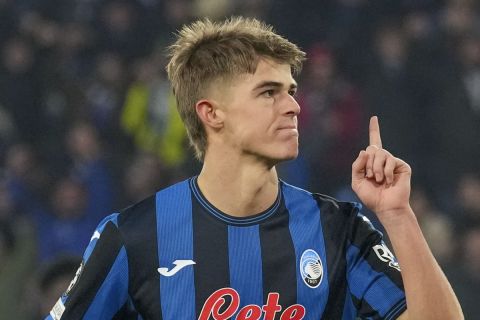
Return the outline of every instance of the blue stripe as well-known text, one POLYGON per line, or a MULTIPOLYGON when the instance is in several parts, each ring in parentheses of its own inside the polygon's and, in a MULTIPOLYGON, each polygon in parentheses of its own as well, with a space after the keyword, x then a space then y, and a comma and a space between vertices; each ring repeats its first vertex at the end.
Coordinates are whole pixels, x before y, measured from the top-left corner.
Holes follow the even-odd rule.
MULTIPOLYGON (((174 185, 156 194, 156 203, 158 246, 159 267, 165 267, 170 270, 176 266, 172 263, 176 260, 193 260, 193 235, 192 212, 191 195, 188 180, 174 185)), ((194 265, 189 265, 178 271, 179 272, 170 277, 160 275, 160 290, 162 313, 162 318, 166 320, 175 319, 195 319, 194 265)))
POLYGON ((347 263, 349 266, 349 271, 347 277, 350 289, 357 299, 364 300, 383 317, 389 313, 396 306, 398 302, 405 298, 404 292, 393 283, 384 273, 378 272, 371 267, 368 262, 359 256, 360 252, 359 248, 351 244, 347 250, 347 263))
POLYGON ((241 298, 241 307, 250 304, 263 305, 262 270, 262 261, 260 245, 260 238, 258 225, 247 227, 242 227, 228 226, 228 233, 229 260, 230 272, 230 286, 238 292, 241 298))
POLYGON ((111 319, 125 303, 128 298, 128 271, 127 254, 125 248, 122 247, 112 267, 97 293, 92 303, 84 316, 84 319, 111 319))
POLYGON ((386 314, 385 319, 388 320, 392 319, 397 317, 406 310, 406 299, 404 299, 401 301, 393 308, 386 314))
POLYGON ((328 282, 328 272, 326 262, 325 246, 322 227, 320 219, 320 212, 317 203, 310 193, 282 182, 282 187, 284 195, 286 208, 289 210, 289 227, 296 255, 297 279, 297 302, 305 307, 306 311, 305 319, 319 318, 325 308, 328 298, 329 291, 328 282), (303 253, 309 249, 314 250, 320 257, 323 267, 323 274, 322 279, 318 287, 314 288, 307 286, 302 277, 299 267, 300 260, 303 253))

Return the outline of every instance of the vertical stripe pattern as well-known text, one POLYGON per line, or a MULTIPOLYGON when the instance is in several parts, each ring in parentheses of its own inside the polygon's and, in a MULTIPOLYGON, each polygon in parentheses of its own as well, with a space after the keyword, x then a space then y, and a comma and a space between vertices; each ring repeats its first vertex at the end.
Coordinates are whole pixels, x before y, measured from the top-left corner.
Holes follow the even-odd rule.
POLYGON ((229 258, 230 272, 230 286, 238 292, 241 298, 240 307, 251 304, 262 305, 263 301, 263 287, 262 266, 259 231, 258 225, 247 227, 242 227, 228 226, 228 233, 229 258), (248 286, 245 285, 248 282, 248 286))
MULTIPOLYGON (((174 262, 177 260, 193 260, 193 237, 192 214, 190 190, 187 182, 182 182, 164 190, 157 194, 156 200, 157 216, 158 253, 159 259, 159 267, 167 268, 171 270, 175 267, 174 262)), ((171 276, 160 276, 160 288, 162 315, 164 320, 171 320, 178 319, 179 314, 183 315, 185 319, 195 319, 195 313, 194 266, 190 265, 183 268, 171 276)))
MULTIPOLYGON (((63 315, 64 319, 83 319, 85 313, 94 306, 102 310, 103 304, 97 302, 97 294, 100 289, 104 291, 114 284, 108 282, 104 285, 108 276, 114 274, 125 271, 127 261, 124 259, 118 259, 120 252, 124 252, 122 241, 116 226, 116 215, 112 215, 109 219, 105 220, 101 225, 102 232, 99 238, 94 240, 90 245, 93 249, 87 250, 88 254, 83 271, 80 273, 76 284, 68 295, 65 304, 66 309, 63 315)), ((126 301, 115 301, 115 308, 119 309, 126 301)), ((126 292, 118 291, 116 293, 118 297, 126 298, 126 294, 126 292)), ((122 275, 117 280, 128 281, 122 275)), ((102 302, 109 305, 112 301, 107 300, 102 302)), ((125 289, 124 285, 120 285, 117 289, 125 289)))
POLYGON ((394 319, 406 309, 401 275, 392 255, 382 242, 382 235, 358 213, 359 207, 352 203, 339 202, 329 197, 311 193, 280 182, 281 192, 272 206, 263 213, 244 219, 238 219, 218 210, 202 196, 191 179, 162 190, 151 197, 105 219, 101 222, 85 252, 83 272, 77 272, 78 283, 62 298, 53 314, 63 311, 61 301, 65 304, 64 319, 142 319, 169 320, 202 318, 212 320, 212 314, 222 314, 232 303, 229 292, 234 299, 240 298, 238 309, 229 308, 230 316, 246 318, 266 317, 278 320, 284 312, 284 319, 293 317, 292 312, 305 312, 304 320, 352 319, 359 316, 369 319, 394 319), (208 299, 210 303, 202 315, 201 311, 208 299), (270 305, 261 311, 270 296, 270 305), (248 306, 241 314, 239 309, 248 306))
POLYGON ((119 230, 124 240, 126 249, 128 253, 129 275, 130 280, 129 289, 130 296, 137 311, 142 314, 148 319, 162 320, 161 313, 160 284, 160 276, 157 270, 159 266, 157 239, 156 196, 152 196, 122 211, 118 218, 118 222, 119 230))
POLYGON ((355 246, 351 245, 347 251, 347 259, 353 267, 351 269, 349 273, 348 279, 352 293, 357 299, 366 301, 370 306, 374 307, 381 316, 384 317, 396 303, 404 298, 404 294, 402 290, 395 285, 385 274, 375 271, 363 258, 359 258, 359 249, 355 246))
POLYGON ((228 256, 228 236, 227 225, 220 222, 206 212, 203 206, 194 200, 194 196, 192 194, 194 237, 194 261, 196 262, 195 269, 195 288, 196 316, 198 317, 207 298, 218 289, 230 286, 230 276, 228 256))
POLYGON ((327 302, 329 292, 328 281, 328 273, 326 261, 325 246, 322 227, 320 220, 320 212, 317 203, 313 198, 311 194, 307 192, 283 183, 283 190, 285 197, 285 204, 290 216, 290 221, 289 225, 297 259, 296 260, 297 269, 299 267, 300 259, 303 253, 307 250, 314 250, 320 257, 323 267, 323 272, 322 279, 318 287, 314 288, 307 285, 301 275, 301 270, 297 270, 297 285, 298 303, 302 305, 306 308, 307 312, 305 319, 309 319, 314 315, 318 315, 322 314, 327 302))
POLYGON ((322 319, 351 319, 356 312, 349 307, 352 306, 351 300, 346 302, 347 297, 351 297, 347 287, 347 275, 346 249, 348 244, 347 240, 349 236, 348 231, 352 222, 352 214, 356 214, 359 208, 352 203, 338 202, 328 196, 317 194, 313 194, 314 198, 317 202, 320 212, 320 216, 323 232, 323 238, 325 242, 326 258, 326 268, 328 271, 328 284, 329 288, 328 301, 324 311, 322 315, 322 319))
MULTIPOLYGON (((295 251, 289 229, 289 215, 283 202, 282 202, 277 213, 260 225, 260 238, 263 266, 262 264, 263 282, 263 298, 265 304, 270 293, 279 293, 279 305, 286 307, 297 303, 297 290, 295 290, 297 281, 296 272, 296 260, 295 251)), ((278 313, 275 319, 280 318, 278 313)))
POLYGON ((83 317, 86 319, 112 319, 126 302, 128 298, 128 269, 126 252, 125 248, 122 247, 110 271, 96 294, 95 299, 83 317))

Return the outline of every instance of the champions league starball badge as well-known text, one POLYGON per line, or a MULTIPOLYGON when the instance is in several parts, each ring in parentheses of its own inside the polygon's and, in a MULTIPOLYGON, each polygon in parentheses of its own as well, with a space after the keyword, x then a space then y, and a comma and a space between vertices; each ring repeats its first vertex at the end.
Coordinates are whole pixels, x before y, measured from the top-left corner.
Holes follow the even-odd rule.
POLYGON ((300 262, 300 270, 303 280, 308 287, 313 288, 317 288, 320 284, 323 278, 323 267, 322 262, 317 252, 311 249, 307 249, 309 250, 305 250, 301 257, 300 262))

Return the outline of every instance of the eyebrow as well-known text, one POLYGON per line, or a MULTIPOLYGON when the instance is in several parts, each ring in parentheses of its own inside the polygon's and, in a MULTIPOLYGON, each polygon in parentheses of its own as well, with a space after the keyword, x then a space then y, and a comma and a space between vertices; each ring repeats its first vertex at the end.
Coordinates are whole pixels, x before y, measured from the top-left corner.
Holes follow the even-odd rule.
MULTIPOLYGON (((266 80, 261 82, 254 87, 253 90, 254 91, 267 87, 275 87, 280 88, 284 86, 283 82, 271 81, 266 80)), ((289 89, 296 89, 298 86, 296 82, 294 80, 294 82, 290 84, 289 89)))

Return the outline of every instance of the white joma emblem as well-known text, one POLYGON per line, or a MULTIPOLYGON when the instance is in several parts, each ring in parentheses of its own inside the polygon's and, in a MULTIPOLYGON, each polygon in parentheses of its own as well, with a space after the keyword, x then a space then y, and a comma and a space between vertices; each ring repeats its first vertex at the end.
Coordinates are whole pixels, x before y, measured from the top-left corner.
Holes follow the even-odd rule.
POLYGON ((164 267, 158 268, 158 272, 162 275, 165 276, 170 277, 174 275, 183 268, 187 266, 197 264, 192 260, 176 260, 172 263, 176 266, 170 270, 169 269, 164 267))

